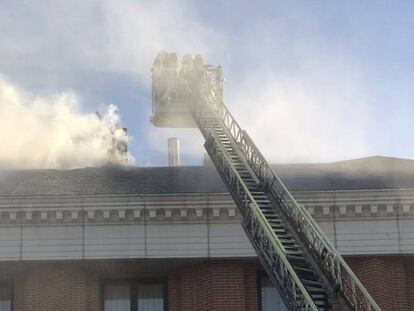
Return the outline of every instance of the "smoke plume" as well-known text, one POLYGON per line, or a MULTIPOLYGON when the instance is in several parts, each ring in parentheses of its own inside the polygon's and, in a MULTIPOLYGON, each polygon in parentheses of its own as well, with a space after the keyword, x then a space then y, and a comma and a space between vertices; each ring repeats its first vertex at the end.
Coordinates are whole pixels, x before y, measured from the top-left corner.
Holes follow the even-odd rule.
POLYGON ((121 161, 121 156, 114 148, 115 140, 121 139, 119 131, 115 131, 115 125, 119 120, 115 106, 109 105, 101 118, 93 113, 81 113, 79 106, 79 101, 73 93, 64 93, 48 98, 36 98, 15 86, 0 76, 0 168, 6 169, 21 168, 57 168, 61 169, 100 165, 121 161))

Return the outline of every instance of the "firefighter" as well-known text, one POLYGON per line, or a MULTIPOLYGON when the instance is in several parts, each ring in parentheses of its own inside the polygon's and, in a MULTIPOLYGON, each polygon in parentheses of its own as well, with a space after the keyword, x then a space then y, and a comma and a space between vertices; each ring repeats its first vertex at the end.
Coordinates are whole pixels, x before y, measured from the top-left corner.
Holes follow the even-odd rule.
POLYGON ((167 69, 172 72, 173 71, 175 71, 176 73, 177 67, 177 57, 176 53, 168 53, 167 55, 164 63, 166 68, 167 69))
POLYGON ((166 105, 168 101, 167 97, 169 88, 169 78, 172 74, 169 74, 169 68, 171 63, 172 63, 170 54, 162 50, 157 56, 154 62, 152 67, 152 71, 155 79, 153 79, 157 86, 156 87, 155 100, 159 102, 160 106, 166 105))
POLYGON ((194 74, 194 78, 195 82, 200 82, 204 75, 204 62, 203 57, 199 54, 197 54, 194 58, 194 65, 193 63, 194 70, 193 68, 194 74))
POLYGON ((193 64, 194 62, 192 56, 187 54, 188 55, 184 55, 182 59, 182 66, 180 72, 180 76, 186 80, 188 80, 188 78, 190 78, 191 73, 193 69, 193 64))
POLYGON ((152 68, 152 73, 157 76, 161 75, 162 70, 164 66, 164 63, 168 55, 169 54, 164 51, 161 51, 157 56, 154 61, 152 68))
POLYGON ((203 70, 204 66, 204 62, 203 58, 200 54, 196 54, 198 55, 195 55, 194 60, 194 65, 195 69, 202 70, 203 70))

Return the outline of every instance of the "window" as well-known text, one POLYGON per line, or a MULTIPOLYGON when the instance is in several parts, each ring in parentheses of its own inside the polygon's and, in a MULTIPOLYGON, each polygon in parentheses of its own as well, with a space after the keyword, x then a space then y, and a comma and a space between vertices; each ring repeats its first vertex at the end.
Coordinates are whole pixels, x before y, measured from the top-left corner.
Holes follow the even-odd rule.
POLYGON ((163 284, 140 284, 137 288, 137 297, 138 311, 164 311, 164 303, 163 284))
POLYGON ((282 297, 277 289, 273 285, 270 279, 264 274, 259 275, 259 283, 258 281, 259 289, 259 299, 260 311, 289 311, 282 297))
POLYGON ((131 310, 130 287, 127 283, 127 285, 108 285, 104 287, 104 311, 129 311, 131 310))
POLYGON ((105 282, 103 288, 103 311, 167 311, 166 307, 167 303, 166 298, 166 286, 165 282, 157 280, 125 280, 127 281, 105 282))
POLYGON ((11 311, 12 309, 12 291, 11 286, 8 286, 0 283, 0 311, 11 311))

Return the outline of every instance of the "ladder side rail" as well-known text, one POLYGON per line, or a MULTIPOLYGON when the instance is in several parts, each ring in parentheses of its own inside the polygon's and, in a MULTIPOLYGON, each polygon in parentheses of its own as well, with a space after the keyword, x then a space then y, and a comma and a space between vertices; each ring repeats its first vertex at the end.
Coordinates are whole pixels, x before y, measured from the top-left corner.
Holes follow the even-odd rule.
POLYGON ((316 311, 317 308, 285 256, 285 249, 260 209, 232 163, 227 152, 214 132, 209 131, 197 113, 196 109, 192 109, 193 118, 206 140, 205 146, 211 158, 214 159, 218 171, 228 187, 243 216, 243 227, 256 250, 260 258, 272 280, 284 294, 284 298, 292 310, 311 311, 316 311), (216 145, 211 147, 213 141, 216 145), (295 289, 292 294, 291 288, 295 289), (270 255, 265 253, 270 251, 270 255))
MULTIPOLYGON (((243 181, 241 188, 243 189, 242 194, 246 193, 248 201, 252 204, 256 218, 260 220, 259 221, 266 229, 268 233, 277 244, 277 247, 281 249, 285 253, 284 247, 277 236, 272 229, 271 226, 266 219, 263 213, 258 206, 258 205, 243 181)), ((225 162, 231 170, 230 172, 233 179, 243 180, 232 163, 227 151, 225 150, 216 134, 210 131, 206 131, 202 130, 204 132, 203 135, 207 142, 213 141, 217 145, 217 149, 222 153, 219 154, 223 155, 225 162)), ((197 114, 192 114, 196 116, 196 122, 199 126, 200 129, 203 129, 204 127, 197 114)))
MULTIPOLYGON (((266 183, 272 185, 271 192, 279 199, 281 204, 284 208, 295 220, 298 227, 307 238, 309 247, 317 252, 318 255, 324 262, 323 268, 334 280, 339 289, 344 293, 350 303, 355 309, 362 310, 374 310, 381 311, 379 307, 345 261, 332 243, 304 206, 297 203, 297 202, 272 168, 268 165, 263 156, 256 146, 257 153, 266 169, 264 174, 266 177, 266 183)), ((253 142, 246 132, 242 135, 247 139, 249 145, 254 146, 253 142)))
POLYGON ((152 114, 154 114, 155 110, 155 108, 154 103, 158 102, 159 97, 160 95, 160 91, 159 84, 160 86, 159 77, 155 77, 154 73, 153 75, 152 82, 152 114))
POLYGON ((265 182, 265 184, 270 186, 271 192, 279 199, 282 206, 302 231, 308 241, 309 247, 315 251, 319 258, 323 258, 324 263, 323 268, 336 284, 337 288, 343 292, 349 303, 355 307, 358 305, 362 306, 362 310, 372 310, 381 311, 379 307, 336 249, 313 218, 305 208, 297 203, 278 176, 268 164, 264 157, 260 152, 246 132, 242 130, 235 119, 224 104, 220 95, 217 91, 218 87, 213 79, 208 78, 202 80, 201 90, 202 94, 217 114, 238 145, 259 179, 265 182))
MULTIPOLYGON (((285 254, 285 250, 282 244, 272 229, 241 177, 238 173, 227 153, 217 137, 212 133, 208 133, 209 136, 206 140, 205 146, 211 157, 216 163, 223 178, 229 186, 232 192, 235 194, 236 200, 244 217, 244 226, 252 237, 260 237, 259 243, 263 247, 259 247, 262 251, 259 255, 263 255, 262 250, 273 251, 263 259, 266 263, 266 266, 270 266, 277 267, 279 271, 276 273, 284 279, 277 282, 279 288, 283 291, 285 295, 290 296, 289 304, 294 306, 294 310, 309 310, 316 311, 318 310, 312 299, 306 290, 287 259, 285 254), (274 265, 277 261, 280 265, 274 265)), ((276 279, 273 274, 272 279, 276 279)))

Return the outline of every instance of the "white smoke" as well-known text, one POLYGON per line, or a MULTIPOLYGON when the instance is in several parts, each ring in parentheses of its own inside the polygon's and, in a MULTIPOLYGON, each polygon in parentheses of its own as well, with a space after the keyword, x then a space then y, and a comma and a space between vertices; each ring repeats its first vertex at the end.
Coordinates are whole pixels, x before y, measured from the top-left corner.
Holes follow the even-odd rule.
POLYGON ((79 105, 79 101, 73 93, 67 92, 48 98, 36 98, 1 77, 0 78, 0 168, 72 168, 99 165, 120 161, 120 155, 114 152, 114 140, 118 134, 113 130, 119 119, 114 105, 109 105, 101 118, 93 113, 81 113, 79 105))
POLYGON ((228 106, 240 124, 249 134, 270 162, 278 163, 301 162, 329 162, 352 158, 363 157, 369 155, 369 143, 367 134, 370 124, 370 108, 367 104, 367 96, 357 90, 356 83, 343 77, 339 79, 331 78, 332 82, 327 88, 324 79, 320 79, 309 73, 305 73, 292 77, 273 74, 255 74, 248 78, 242 83, 241 92, 231 94, 228 106), (249 90, 259 90, 253 93, 249 90))
MULTIPOLYGON (((116 76, 136 83, 137 90, 149 89, 151 63, 160 50, 175 52, 179 55, 201 53, 208 64, 223 65, 225 79, 225 102, 242 126, 251 136, 271 162, 308 162, 332 161, 375 154, 407 155, 410 131, 410 94, 407 90, 406 75, 397 77, 393 83, 378 84, 380 76, 385 76, 399 66, 387 69, 385 64, 368 61, 359 48, 367 42, 376 42, 372 46, 391 46, 387 42, 391 33, 386 36, 376 35, 387 20, 384 13, 362 32, 359 23, 351 23, 337 28, 359 36, 332 36, 332 29, 327 29, 325 23, 338 17, 349 19, 356 18, 365 25, 365 18, 358 17, 350 7, 339 15, 329 5, 321 7, 326 18, 320 19, 320 11, 311 6, 296 3, 280 5, 268 15, 255 10, 258 18, 250 18, 251 23, 245 23, 246 4, 238 6, 237 14, 228 14, 235 6, 231 4, 200 5, 193 1, 164 0, 158 1, 115 0, 87 1, 76 0, 63 2, 47 0, 33 5, 9 0, 2 3, 0 11, 0 28, 2 35, 0 42, 0 70, 9 76, 37 92, 57 86, 84 85, 84 73, 100 77, 100 84, 116 76), (204 9, 212 6, 218 15, 213 15, 204 9), (222 17, 231 15, 231 19, 220 21, 222 17), (378 115, 386 111, 387 118, 378 115)), ((146 163, 156 157, 151 152, 166 153, 166 139, 171 136, 179 136, 182 143, 180 152, 194 163, 200 163, 203 154, 202 139, 197 130, 165 129, 155 128, 146 120, 140 123, 143 145, 148 145, 148 156, 132 144, 132 150, 146 163)), ((131 104, 144 115, 150 112, 149 98, 131 104)), ((90 91, 95 85, 89 82, 85 85, 90 91)), ((103 83, 99 93, 108 88, 103 83)), ((123 102, 127 111, 128 101, 123 102)))

